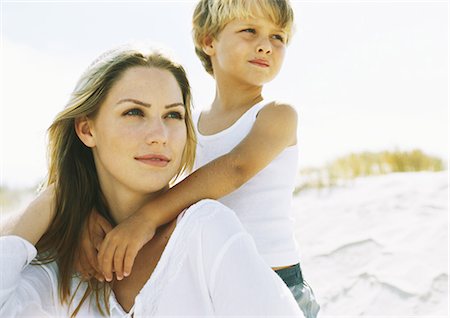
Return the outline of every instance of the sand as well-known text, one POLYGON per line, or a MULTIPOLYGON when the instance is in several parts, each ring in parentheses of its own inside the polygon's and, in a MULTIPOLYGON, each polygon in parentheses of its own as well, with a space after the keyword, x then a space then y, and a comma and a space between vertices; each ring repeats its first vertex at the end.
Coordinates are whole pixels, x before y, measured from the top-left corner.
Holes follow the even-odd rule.
POLYGON ((301 250, 302 266, 305 278, 312 287, 321 305, 320 316, 427 316, 448 316, 448 237, 449 229, 448 198, 448 171, 441 172, 401 173, 357 179, 344 187, 324 190, 310 190, 297 195, 294 202, 297 220, 296 234, 301 250))
MULTIPOLYGON (((448 203, 448 171, 440 172, 402 173, 358 179, 344 187, 321 190, 310 190, 296 195, 294 203, 297 221, 296 233, 300 246, 303 272, 307 281, 312 287, 321 306, 320 317, 367 317, 372 316, 409 317, 413 316, 428 317, 437 316, 448 317, 448 247, 449 224, 448 203)), ((4 209, 0 216, 4 217, 11 211, 24 207, 35 194, 28 191, 22 193, 20 200, 15 199, 16 204, 4 209)))

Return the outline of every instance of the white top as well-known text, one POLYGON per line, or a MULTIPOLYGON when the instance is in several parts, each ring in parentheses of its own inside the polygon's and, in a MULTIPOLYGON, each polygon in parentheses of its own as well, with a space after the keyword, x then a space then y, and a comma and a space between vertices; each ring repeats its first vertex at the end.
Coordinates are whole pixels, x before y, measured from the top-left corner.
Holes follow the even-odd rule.
MULTIPOLYGON (((295 223, 292 207, 292 199, 298 167, 298 146, 294 145, 285 149, 271 163, 238 189, 218 200, 233 210, 234 210, 245 228, 255 241, 257 249, 269 266, 274 267, 291 265, 299 262, 298 246, 294 235, 295 223)), ((248 134, 254 125, 258 112, 266 105, 263 101, 252 107, 245 113, 230 127, 214 135, 202 135, 198 129, 199 113, 194 115, 194 120, 198 141, 194 170, 199 168, 217 158, 228 153, 240 143, 248 134)))
MULTIPOLYGON (((128 314, 124 311, 111 292, 109 303, 112 317, 183 316, 239 315, 272 316, 281 315, 303 317, 290 291, 279 277, 264 262, 256 251, 253 240, 244 230, 233 212, 215 200, 203 200, 188 209, 179 221, 153 273, 135 299, 135 304, 128 314)), ((84 291, 84 286, 75 296, 74 306, 61 305, 58 297, 57 268, 55 263, 43 265, 28 265, 36 255, 36 248, 25 240, 17 236, 5 236, 0 238, 0 317, 68 317, 68 311, 72 313, 84 291)), ((94 302, 87 300, 83 305, 77 317, 101 317, 94 302)), ((72 282, 72 291, 78 284, 80 279, 74 278, 72 282)))

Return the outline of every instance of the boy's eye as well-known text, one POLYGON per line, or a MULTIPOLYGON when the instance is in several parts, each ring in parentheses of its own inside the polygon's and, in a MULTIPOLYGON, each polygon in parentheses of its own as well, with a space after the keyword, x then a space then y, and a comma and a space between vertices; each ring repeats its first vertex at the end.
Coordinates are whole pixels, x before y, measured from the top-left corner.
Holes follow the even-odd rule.
POLYGON ((284 42, 284 37, 280 35, 276 34, 272 36, 273 38, 282 42, 283 44, 284 42))
POLYGON ((143 116, 144 114, 142 110, 135 108, 133 109, 131 109, 124 112, 123 115, 128 116, 143 116))
POLYGON ((184 119, 183 114, 179 113, 181 112, 173 111, 175 112, 171 112, 166 115, 166 118, 172 119, 176 119, 180 120, 184 119))
POLYGON ((241 31, 242 32, 251 33, 255 34, 256 32, 256 30, 252 28, 248 28, 241 31))

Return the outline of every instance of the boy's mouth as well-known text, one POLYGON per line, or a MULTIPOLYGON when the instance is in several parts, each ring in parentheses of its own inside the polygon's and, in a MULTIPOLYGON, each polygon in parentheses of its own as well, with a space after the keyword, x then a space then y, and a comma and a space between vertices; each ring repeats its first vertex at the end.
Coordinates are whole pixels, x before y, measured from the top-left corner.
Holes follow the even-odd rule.
POLYGON ((270 65, 268 61, 264 59, 254 59, 249 61, 250 63, 261 67, 269 67, 270 65))

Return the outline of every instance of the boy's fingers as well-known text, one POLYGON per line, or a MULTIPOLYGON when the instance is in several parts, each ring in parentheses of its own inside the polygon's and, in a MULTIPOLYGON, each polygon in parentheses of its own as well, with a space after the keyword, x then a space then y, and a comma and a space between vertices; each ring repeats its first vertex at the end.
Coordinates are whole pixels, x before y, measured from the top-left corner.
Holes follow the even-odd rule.
POLYGON ((109 233, 113 228, 111 224, 104 218, 100 216, 98 219, 98 223, 105 234, 109 233))
POLYGON ((99 215, 98 215, 97 219, 96 217, 95 227, 92 228, 91 233, 91 238, 93 246, 98 250, 105 237, 113 228, 106 219, 99 215))
POLYGON ((90 246, 90 247, 84 250, 87 263, 89 264, 91 268, 97 272, 101 272, 100 271, 97 260, 97 250, 92 246, 90 246))
POLYGON ((104 238, 103 236, 95 235, 96 234, 92 235, 92 244, 94 249, 95 249, 97 253, 97 255, 100 250, 100 248, 104 240, 104 238))
POLYGON ((113 259, 114 265, 114 269, 116 276, 117 280, 122 280, 123 278, 123 265, 124 257, 126 249, 126 244, 121 244, 120 246, 116 248, 114 255, 114 261, 113 259))
POLYGON ((90 220, 90 227, 91 233, 101 234, 98 232, 104 232, 102 233, 106 234, 111 231, 113 227, 112 226, 103 216, 96 212, 94 212, 93 214, 92 212, 92 217, 90 220))
POLYGON ((91 240, 90 234, 88 229, 86 229, 83 233, 83 235, 80 248, 81 250, 80 257, 84 267, 89 267, 95 271, 99 271, 99 269, 98 265, 96 261, 96 251, 91 240))
POLYGON ((128 277, 131 273, 132 268, 134 264, 134 261, 136 257, 139 250, 136 245, 131 245, 127 248, 124 260, 124 271, 123 275, 126 277, 128 277))
POLYGON ((95 273, 94 275, 97 280, 101 282, 105 282, 103 281, 105 280, 103 275, 99 273, 95 273))
POLYGON ((103 272, 104 268, 103 267, 103 261, 102 263, 103 258, 107 245, 107 243, 105 239, 100 245, 98 249, 97 258, 97 262, 99 266, 100 272, 103 272))
POLYGON ((88 265, 86 258, 84 255, 85 254, 81 252, 80 254, 79 252, 78 263, 78 271, 85 280, 90 278, 93 272, 91 267, 85 265, 88 265))
POLYGON ((107 245, 102 244, 102 245, 99 252, 98 257, 99 266, 105 278, 108 282, 112 281, 112 267, 113 259, 115 251, 115 246, 111 244, 107 244, 107 245))
POLYGON ((95 228, 97 223, 98 216, 99 216, 98 212, 94 209, 89 216, 88 221, 88 225, 89 233, 93 233, 95 232, 95 228))
POLYGON ((75 271, 81 274, 82 274, 83 270, 81 266, 80 257, 79 258, 79 253, 77 253, 76 257, 75 255, 74 267, 75 271))
POLYGON ((81 250, 78 250, 75 255, 74 266, 75 271, 79 273, 81 276, 85 276, 87 272, 83 264, 83 254, 81 250))

